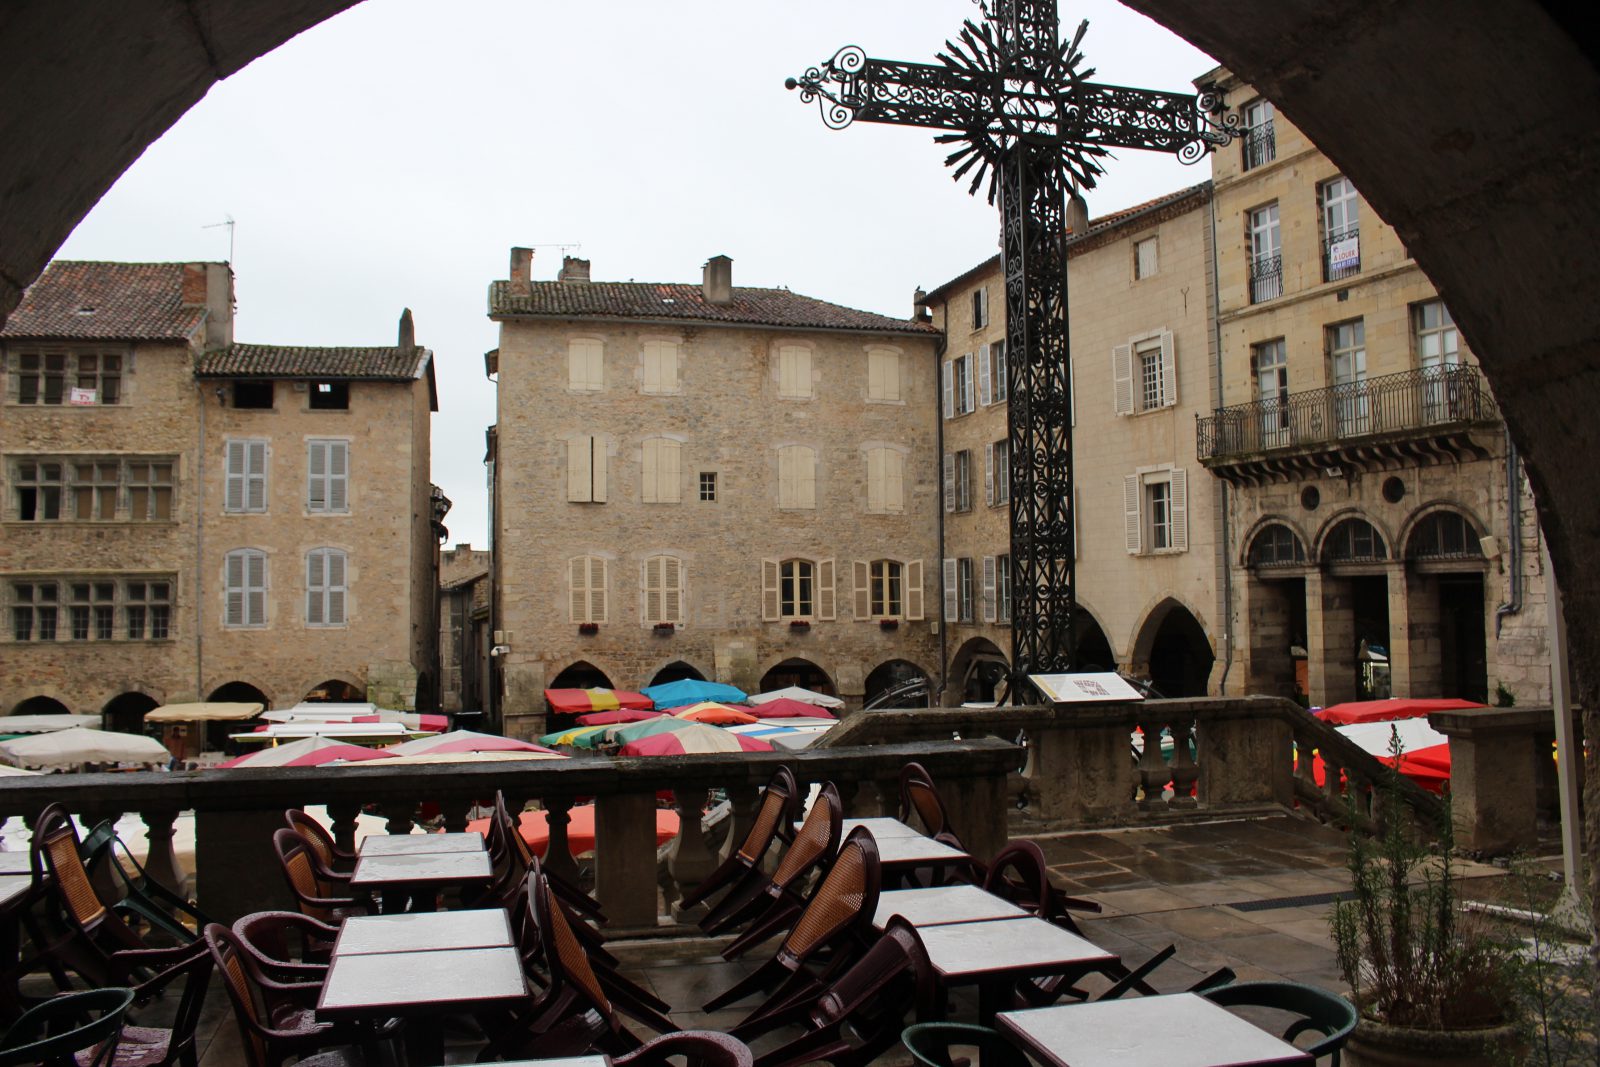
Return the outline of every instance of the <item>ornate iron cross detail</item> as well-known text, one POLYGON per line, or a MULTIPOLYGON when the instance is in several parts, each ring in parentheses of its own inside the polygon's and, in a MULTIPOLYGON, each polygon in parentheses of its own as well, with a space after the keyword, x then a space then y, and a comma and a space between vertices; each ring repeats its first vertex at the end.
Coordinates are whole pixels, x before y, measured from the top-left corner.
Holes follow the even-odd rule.
POLYGON ((1092 188, 1110 148, 1131 148, 1168 152, 1191 164, 1234 135, 1239 118, 1223 114, 1217 98, 1092 83, 1079 49, 1088 22, 1068 42, 1060 39, 1056 0, 977 0, 983 19, 968 22, 932 65, 877 59, 850 45, 788 84, 806 102, 818 101, 825 124, 839 130, 857 120, 938 129, 937 142, 957 145, 947 159, 957 180, 971 173, 969 192, 1000 200, 1008 356, 1013 693, 1023 693, 1026 673, 1074 670, 1075 564, 1066 246, 1068 189, 1092 188))

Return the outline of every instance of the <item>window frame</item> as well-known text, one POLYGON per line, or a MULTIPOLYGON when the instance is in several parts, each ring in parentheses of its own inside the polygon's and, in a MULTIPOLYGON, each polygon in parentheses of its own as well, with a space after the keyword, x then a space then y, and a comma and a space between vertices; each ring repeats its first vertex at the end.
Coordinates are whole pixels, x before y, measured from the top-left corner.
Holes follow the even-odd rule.
POLYGON ((313 438, 307 440, 307 485, 305 507, 308 514, 346 515, 350 513, 350 440, 346 438, 313 438), (319 451, 322 453, 322 474, 317 472, 319 451), (321 492, 320 500, 318 496, 319 485, 321 492))
POLYGON ((1281 214, 1279 201, 1273 200, 1245 212, 1249 255, 1249 274, 1250 304, 1259 304, 1284 296, 1281 214))
POLYGON ((868 378, 866 399, 868 403, 904 404, 901 354, 898 350, 884 347, 867 348, 867 372, 868 378), (881 369, 874 375, 874 365, 881 369))
POLYGON ((270 586, 270 559, 264 550, 256 548, 235 548, 224 554, 222 625, 224 629, 234 630, 249 629, 256 630, 268 628, 268 597, 270 586), (252 561, 259 561, 260 582, 252 582, 250 572, 252 561), (234 582, 234 560, 238 561, 240 582, 234 582), (239 613, 234 615, 234 596, 239 596, 239 613))
POLYGON ((1187 470, 1174 464, 1140 468, 1124 477, 1124 523, 1125 549, 1129 555, 1150 557, 1180 554, 1189 551, 1189 511, 1187 470), (1166 520, 1158 523, 1154 508, 1153 487, 1166 486, 1162 499, 1166 508, 1166 520), (1157 548, 1155 535, 1158 529, 1165 532, 1165 543, 1157 548))
POLYGON ((778 346, 778 368, 777 397, 786 400, 812 400, 816 394, 813 379, 813 352, 810 346, 786 341, 778 346))
POLYGON ((6 404, 25 407, 78 408, 126 407, 124 385, 132 370, 132 353, 127 347, 86 345, 20 345, 14 343, 0 347, 6 373, 6 404), (95 395, 92 401, 75 400, 74 392, 90 388, 95 395), (114 383, 107 400, 107 383, 114 383), (85 369, 85 360, 93 361, 92 367, 85 369), (92 381, 87 387, 83 384, 86 377, 92 381))
POLYGON ((680 555, 668 552, 652 554, 641 560, 640 610, 642 623, 647 626, 666 624, 681 627, 685 624, 687 593, 686 563, 680 555), (651 595, 658 597, 655 611, 651 610, 651 595))
POLYGON ((640 381, 640 390, 643 395, 680 395, 682 390, 682 341, 673 339, 656 338, 643 341, 641 346, 640 381), (666 373, 668 356, 670 356, 670 382, 666 373), (657 364, 653 376, 651 365, 653 357, 657 364))
POLYGON ((640 502, 646 504, 678 504, 682 502, 682 441, 670 435, 652 435, 641 442, 641 487, 640 502))
POLYGON ((986 328, 990 322, 988 291, 987 286, 979 286, 972 291, 971 298, 971 328, 973 332, 986 328))
POLYGON ((698 475, 698 501, 703 502, 717 502, 718 478, 718 472, 712 471, 700 471, 698 475))
POLYGON ((778 574, 778 619, 783 620, 811 620, 816 616, 817 600, 816 565, 813 560, 800 557, 793 557, 779 561, 778 574))
POLYGON ((904 476, 905 452, 891 445, 869 445, 863 449, 867 472, 867 491, 866 512, 873 514, 903 514, 905 510, 904 476))
POLYGON ((269 481, 271 458, 271 441, 266 438, 230 438, 225 439, 223 512, 227 514, 267 514, 270 509, 269 481), (254 486, 259 486, 259 503, 254 503, 254 486), (260 456, 259 470, 253 470, 255 454, 260 456), (238 505, 233 505, 236 484, 238 505), (235 464, 236 448, 241 461, 235 464))
POLYGON ((1135 239, 1131 242, 1133 257, 1133 279, 1137 281, 1156 276, 1159 272, 1159 254, 1158 235, 1152 234, 1145 237, 1135 239), (1149 253, 1148 258, 1144 252, 1148 249, 1149 253), (1147 257, 1149 261, 1148 267, 1146 263, 1147 257))
POLYGON ((307 551, 305 555, 306 571, 306 593, 303 621, 308 628, 329 629, 348 627, 348 553, 336 547, 322 546, 307 551))
POLYGON ((584 336, 568 338, 567 365, 567 391, 574 393, 599 393, 604 391, 604 342, 601 338, 584 336))
POLYGON ((569 621, 579 624, 601 624, 609 621, 609 558, 592 553, 567 558, 569 621), (583 602, 582 610, 577 609, 578 599, 581 595, 583 602), (582 570, 581 580, 578 571, 579 566, 582 570))
POLYGON ((577 434, 566 439, 567 459, 567 502, 585 504, 607 503, 608 497, 608 438, 599 434, 577 434))
POLYGON ((781 510, 816 510, 816 474, 818 450, 810 445, 798 444, 778 445, 777 507, 781 510))

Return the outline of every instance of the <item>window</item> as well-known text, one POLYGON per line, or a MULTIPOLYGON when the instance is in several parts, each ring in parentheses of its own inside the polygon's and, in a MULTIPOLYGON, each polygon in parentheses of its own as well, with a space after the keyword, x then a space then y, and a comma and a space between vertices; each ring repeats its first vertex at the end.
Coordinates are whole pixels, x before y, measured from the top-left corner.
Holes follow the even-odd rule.
POLYGON ((1136 280, 1148 278, 1155 275, 1158 269, 1158 248, 1156 236, 1134 242, 1133 246, 1134 256, 1134 276, 1136 280))
POLYGON ((868 349, 868 401, 896 403, 902 401, 900 354, 895 351, 880 349, 868 349))
POLYGON ((643 376, 642 393, 660 395, 675 394, 679 392, 679 346, 676 341, 645 341, 643 348, 643 376))
POLYGON ((1170 331, 1159 331, 1130 339, 1129 344, 1114 346, 1113 354, 1114 411, 1119 415, 1131 415, 1174 406, 1177 402, 1177 387, 1175 371, 1175 339, 1170 331))
POLYGON ((1468 400, 1461 396, 1461 385, 1452 372, 1461 365, 1459 334, 1449 310, 1442 301, 1430 301, 1411 308, 1415 351, 1418 365, 1423 373, 1423 399, 1424 417, 1429 423, 1454 418, 1463 414, 1468 400))
POLYGON ((810 399, 813 394, 811 349, 798 345, 782 345, 779 350, 779 397, 789 399, 810 399))
POLYGON ((998 506, 1008 502, 1010 495, 1010 469, 1009 440, 1001 440, 985 447, 985 479, 986 501, 990 506, 998 506))
POLYGON ((1260 531, 1253 540, 1249 552, 1249 562, 1251 566, 1262 567, 1303 565, 1306 560, 1304 549, 1300 540, 1289 527, 1280 523, 1273 523, 1260 531))
POLYGON ((902 610, 902 566, 898 561, 878 560, 871 563, 870 582, 870 614, 875 617, 898 617, 902 610))
POLYGON ((124 609, 126 637, 131 640, 151 639, 164 640, 170 636, 171 609, 171 582, 165 581, 128 580, 124 585, 124 609))
POLYGON ((1360 268, 1359 221, 1359 200, 1354 186, 1348 179, 1341 176, 1324 183, 1318 188, 1322 211, 1324 280, 1331 282, 1358 273, 1360 268))
POLYGON ((1243 142, 1243 169, 1247 171, 1275 160, 1275 139, 1273 125, 1273 108, 1269 101, 1258 99, 1245 106, 1243 115, 1245 131, 1243 142))
POLYGON ((168 521, 172 518, 173 462, 168 458, 97 457, 89 456, 68 458, 13 457, 9 465, 11 500, 10 519, 28 522, 55 521, 107 522, 116 521, 168 521))
POLYGON ((1285 340, 1280 338, 1252 346, 1252 361, 1255 369, 1256 393, 1260 413, 1259 420, 1262 448, 1281 447, 1290 443, 1290 415, 1285 340))
POLYGON ((270 380, 265 381, 235 381, 232 386, 233 407, 240 409, 272 409, 274 405, 274 383, 270 380))
POLYGON ((568 389, 578 392, 597 392, 603 390, 603 344, 600 340, 584 338, 569 340, 568 353, 568 389))
POLYGON ((313 440, 308 443, 308 486, 307 509, 314 513, 345 513, 349 512, 348 493, 348 442, 340 440, 313 440))
POLYGON ((95 640, 110 640, 113 634, 114 617, 115 583, 100 581, 93 582, 84 581, 69 583, 70 596, 69 617, 71 639, 75 641, 88 641, 92 634, 95 640))
POLYGON ((17 403, 31 405, 103 406, 120 404, 124 359, 123 353, 72 351, 19 351, 10 357, 11 394, 17 403))
POLYGON ((568 440, 568 502, 604 503, 607 499, 607 442, 603 436, 579 435, 568 440))
POLYGON ((1127 475, 1124 480, 1125 536, 1127 553, 1138 555, 1162 554, 1187 550, 1187 514, 1186 471, 1167 467, 1127 475))
POLYGON ((1479 535, 1462 515, 1442 510, 1424 518, 1416 527, 1407 544, 1407 557, 1413 559, 1447 560, 1482 559, 1482 549, 1479 535))
POLYGON ((785 509, 815 509, 815 481, 816 451, 808 446, 791 445, 778 448, 779 470, 779 482, 778 507, 785 509))
POLYGON ((1280 297, 1283 293, 1281 242, 1278 204, 1274 202, 1249 212, 1248 220, 1251 257, 1250 268, 1251 303, 1260 303, 1280 297))
POLYGON ((942 386, 944 414, 947 419, 968 413, 975 410, 973 355, 969 353, 945 363, 942 368, 942 386))
POLYGON ((164 640, 170 637, 172 579, 70 578, 12 583, 10 588, 12 612, 12 638, 16 641, 45 641, 102 642, 125 638, 131 640, 164 640), (119 610, 125 622, 122 630, 117 625, 119 610), (64 613, 66 626, 58 625, 64 613))
POLYGON ((978 288, 972 294, 972 330, 978 330, 987 326, 990 320, 989 316, 988 293, 986 288, 978 288))
POLYGON ((645 438, 642 451, 643 468, 642 501, 646 503, 679 503, 681 499, 680 460, 681 449, 679 440, 663 437, 645 438))
POLYGON ((258 628, 266 626, 267 557, 263 551, 251 549, 239 549, 227 553, 225 560, 225 602, 224 625, 231 628, 258 628))
POLYGON ((677 556, 663 554, 647 558, 643 565, 643 621, 647 624, 669 623, 680 627, 684 622, 684 607, 685 567, 677 556))
POLYGON ((72 518, 78 521, 110 521, 116 517, 120 462, 114 459, 106 461, 87 460, 72 463, 72 518))
POLYGON ((170 461, 130 461, 126 466, 129 507, 128 518, 132 521, 169 521, 172 517, 174 483, 173 474, 174 464, 170 461))
POLYGON ((902 562, 890 559, 856 561, 854 565, 854 615, 858 620, 891 619, 921 620, 924 616, 922 561, 902 562))
POLYGON ((1384 560, 1387 556, 1387 549, 1381 534, 1367 521, 1357 518, 1341 521, 1328 535, 1323 548, 1323 558, 1329 562, 1368 562, 1384 560))
POLYGON ((62 518, 61 506, 64 484, 65 464, 59 461, 26 461, 17 461, 13 467, 13 484, 17 518, 22 521, 55 521, 62 518))
POLYGON ((349 410, 349 383, 345 381, 314 381, 310 383, 308 405, 311 410, 349 410))
POLYGON ((762 616, 764 621, 797 620, 832 620, 836 617, 835 602, 835 563, 833 559, 816 561, 800 558, 763 561, 763 587, 762 616))
POLYGON ((1008 362, 1007 343, 1005 338, 991 343, 991 399, 993 403, 1005 402, 1008 397, 1008 362))
POLYGON ((703 502, 715 502, 717 498, 717 472, 700 472, 698 481, 699 487, 699 500, 703 502))
POLYGON ((12 598, 13 639, 17 641, 55 641, 57 636, 59 585, 54 582, 13 583, 12 598))
POLYGON ((347 559, 345 552, 332 548, 319 548, 307 553, 306 606, 305 621, 308 626, 322 626, 337 627, 346 625, 346 581, 347 559))
POLYGON ((814 599, 814 568, 810 560, 784 560, 780 566, 779 583, 780 615, 784 618, 805 618, 813 615, 814 599))
POLYGON ((974 577, 973 559, 968 558, 944 559, 944 613, 947 621, 969 623, 973 621, 974 597, 973 581, 974 577))
POLYGON ((577 623, 606 623, 608 614, 607 559, 597 556, 581 556, 569 559, 569 600, 571 621, 577 623))
POLYGON ((961 450, 954 453, 947 453, 944 458, 943 471, 944 503, 946 512, 964 512, 970 510, 972 505, 971 482, 971 453, 967 450, 961 450))
POLYGON ((885 446, 879 446, 866 449, 868 499, 867 510, 873 513, 900 513, 904 511, 903 471, 904 455, 897 449, 885 446))
POLYGON ((1366 357, 1363 319, 1327 327, 1326 339, 1338 429, 1341 434, 1362 434, 1370 431, 1370 413, 1366 382, 1366 357))
POLYGON ((1000 555, 995 557, 997 593, 996 622, 1009 625, 1012 619, 1012 588, 1011 559, 1009 555, 1000 555))
POLYGON ((268 442, 264 440, 229 440, 226 445, 226 481, 224 510, 231 513, 262 512, 267 511, 267 454, 268 442))

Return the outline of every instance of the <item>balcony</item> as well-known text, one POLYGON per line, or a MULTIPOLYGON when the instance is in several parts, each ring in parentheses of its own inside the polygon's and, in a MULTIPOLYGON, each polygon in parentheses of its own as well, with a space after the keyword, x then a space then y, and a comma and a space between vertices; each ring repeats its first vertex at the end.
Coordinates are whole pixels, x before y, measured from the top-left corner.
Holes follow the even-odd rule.
POLYGON ((1358 274, 1361 268, 1359 229, 1354 227, 1328 234, 1324 237, 1322 252, 1324 282, 1335 282, 1358 274))
POLYGON ((1273 123, 1269 120, 1247 129, 1242 139, 1243 149, 1243 169, 1247 171, 1271 162, 1275 159, 1275 139, 1273 123))
POLYGON ((1467 365, 1412 371, 1223 408, 1197 421, 1198 458, 1218 476, 1240 485, 1291 479, 1337 467, 1375 468, 1397 461, 1411 464, 1488 457, 1488 447, 1472 431, 1499 423, 1499 414, 1477 368, 1467 365))
POLYGON ((1258 256, 1251 261, 1250 270, 1250 292, 1252 304, 1262 303, 1283 296, 1283 284, 1282 255, 1258 256))

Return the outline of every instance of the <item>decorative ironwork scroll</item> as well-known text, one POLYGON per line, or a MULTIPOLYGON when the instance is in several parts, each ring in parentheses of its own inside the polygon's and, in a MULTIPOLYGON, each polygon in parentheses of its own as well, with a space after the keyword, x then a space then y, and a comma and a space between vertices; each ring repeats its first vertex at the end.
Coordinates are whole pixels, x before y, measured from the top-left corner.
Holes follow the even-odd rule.
POLYGON ((1092 188, 1111 148, 1164 151, 1192 164, 1237 134, 1239 117, 1224 112, 1215 93, 1192 95, 1093 83, 1079 46, 1088 27, 1085 20, 1070 40, 1060 39, 1056 0, 978 0, 982 19, 968 20, 931 65, 870 58, 860 47, 848 46, 785 85, 819 107, 826 126, 839 130, 858 120, 942 130, 935 140, 956 146, 946 160, 958 180, 971 174, 969 192, 1000 200, 1008 351, 1013 695, 1024 693, 1026 673, 1074 670, 1075 593, 1070 353, 1067 308, 1067 201, 1074 190, 1092 188))

